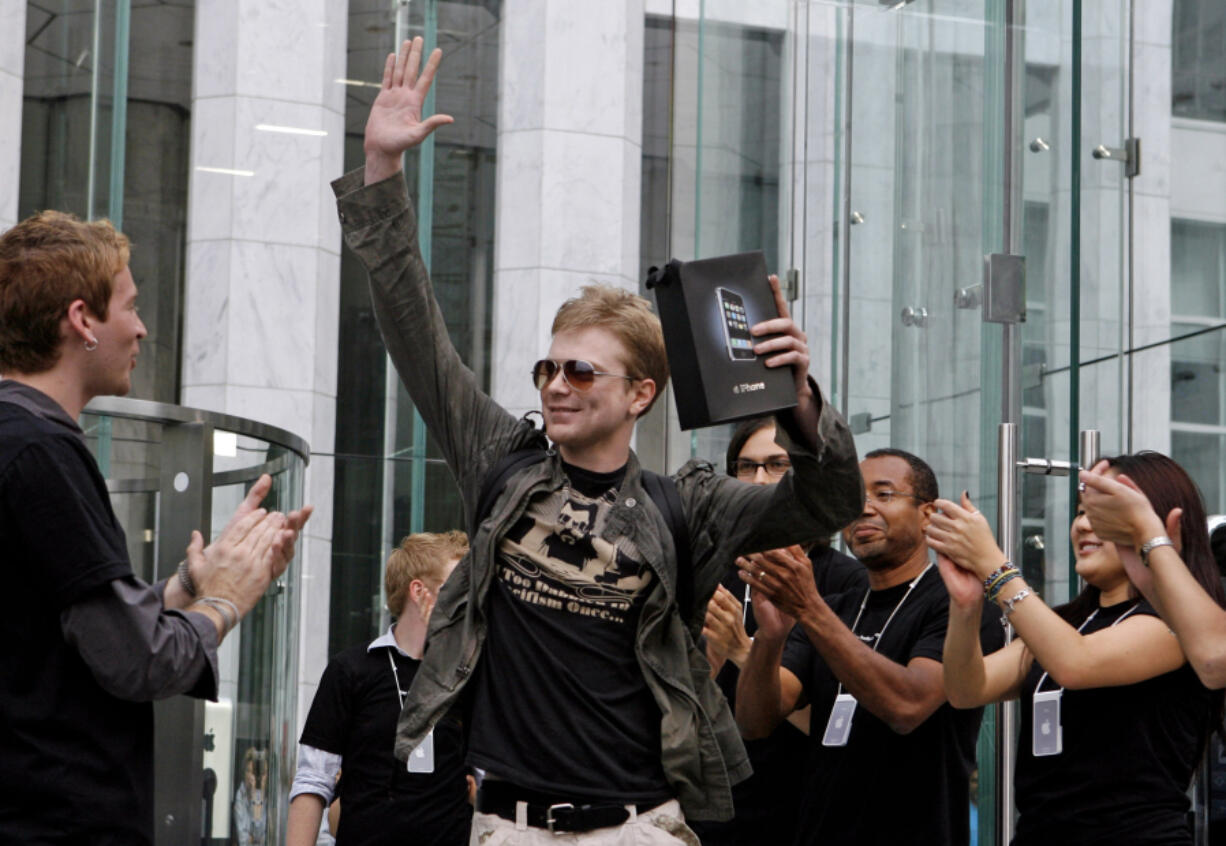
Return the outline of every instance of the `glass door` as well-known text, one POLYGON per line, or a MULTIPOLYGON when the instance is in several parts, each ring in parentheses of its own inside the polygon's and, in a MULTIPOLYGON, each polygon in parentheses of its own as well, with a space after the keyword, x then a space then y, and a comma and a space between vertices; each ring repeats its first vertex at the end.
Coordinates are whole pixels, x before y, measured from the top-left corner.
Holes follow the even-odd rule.
MULTIPOLYGON (((792 231, 802 242, 806 326, 828 329, 828 361, 833 398, 850 421, 860 453, 887 446, 909 450, 932 464, 945 496, 966 490, 991 520, 997 520, 998 426, 1007 420, 1028 434, 1023 413, 1023 350, 1034 331, 1021 308, 1002 309, 985 321, 986 257, 995 255, 993 291, 1008 290, 1004 279, 1028 252, 1022 141, 1028 113, 1027 28, 1020 3, 985 4, 952 0, 832 3, 797 2, 794 12, 796 84, 792 100, 797 120, 792 231)), ((1007 713, 991 708, 985 714, 978 753, 979 771, 968 801, 976 842, 990 843, 1009 834, 1000 824, 1012 763, 997 756, 1013 749, 1013 740, 997 741, 1008 730, 1007 713)), ((1071 86, 1067 3, 1063 15, 1051 13, 1058 34, 1050 62, 1065 72, 1059 81, 1071 86)), ((1048 193, 1065 211, 1044 220, 1069 227, 1071 198, 1066 167, 1048 193)), ((1067 426, 1053 430, 1057 457, 1068 458, 1067 426)), ((1067 488, 1048 483, 1039 505, 1067 488)), ((1050 455, 1054 445, 1044 442, 1035 454, 1050 455)), ((1037 345, 1045 350, 1053 341, 1042 335, 1037 345)))

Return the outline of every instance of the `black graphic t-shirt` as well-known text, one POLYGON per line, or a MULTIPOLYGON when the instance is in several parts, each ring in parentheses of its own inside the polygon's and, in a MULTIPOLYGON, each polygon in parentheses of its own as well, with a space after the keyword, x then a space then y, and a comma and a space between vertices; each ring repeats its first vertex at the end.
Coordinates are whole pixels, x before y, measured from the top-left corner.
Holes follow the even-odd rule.
POLYGON ((537 496, 503 538, 487 609, 488 633, 474 681, 469 762, 519 786, 567 797, 644 803, 671 799, 661 766, 660 713, 636 659, 635 638, 646 589, 655 577, 634 547, 623 539, 612 545, 600 536, 626 470, 597 475, 565 464, 570 486, 537 496))

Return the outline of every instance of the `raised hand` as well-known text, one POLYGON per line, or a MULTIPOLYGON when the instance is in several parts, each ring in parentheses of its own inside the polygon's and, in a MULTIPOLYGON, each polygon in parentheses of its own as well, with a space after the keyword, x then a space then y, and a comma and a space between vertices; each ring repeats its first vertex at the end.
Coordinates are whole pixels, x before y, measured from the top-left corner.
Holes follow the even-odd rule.
POLYGON ((1132 480, 1122 473, 1113 478, 1106 473, 1111 469, 1106 461, 1101 461, 1090 471, 1080 471, 1079 478, 1084 486, 1081 496, 1081 503, 1098 539, 1120 545, 1135 546, 1157 535, 1166 534, 1176 542, 1176 549, 1181 549, 1178 525, 1181 509, 1175 509, 1163 520, 1154 510, 1149 501, 1132 480))
POLYGON ((422 117, 423 107, 442 57, 442 51, 436 48, 430 55, 420 73, 423 39, 419 37, 403 43, 398 53, 387 55, 381 89, 372 105, 365 131, 364 150, 366 157, 365 184, 372 184, 401 171, 401 156, 405 151, 422 143, 435 129, 453 122, 453 118, 445 113, 422 117))
POLYGON ((967 493, 963 492, 960 504, 944 499, 935 500, 935 504, 939 510, 929 515, 929 522, 925 532, 929 547, 941 555, 945 556, 959 568, 969 571, 982 579, 995 570, 1006 561, 1006 557, 996 544, 993 533, 984 516, 975 508, 967 493))
POLYGON ((818 410, 817 401, 808 379, 810 356, 806 336, 794 322, 777 276, 772 274, 769 278, 779 317, 757 323, 750 330, 755 337, 770 334, 780 335, 756 344, 753 350, 759 355, 771 354, 764 362, 767 367, 793 366, 798 402, 795 414, 798 422, 804 431, 810 431, 809 426, 816 427, 818 410))
POLYGON ((756 636, 765 639, 783 640, 795 625, 795 619, 782 611, 761 592, 754 590, 751 594, 751 610, 758 628, 756 636))
POLYGON ((974 573, 958 566, 946 555, 937 552, 937 561, 938 569, 953 603, 964 610, 970 610, 984 601, 983 581, 974 573))
POLYGON ((282 575, 294 556, 296 539, 313 512, 313 507, 308 505, 287 515, 276 512, 269 513, 259 505, 272 487, 272 477, 265 473, 253 485, 215 541, 206 547, 200 532, 193 532, 187 551, 189 571, 200 595, 220 596, 234 602, 244 616, 264 593, 271 582, 282 575))
POLYGON ((751 604, 758 602, 758 593, 763 594, 777 608, 789 617, 798 619, 810 608, 822 601, 814 580, 811 561, 799 546, 794 546, 757 553, 737 559, 741 579, 754 587, 751 604))
POLYGON ((703 630, 707 643, 707 656, 713 668, 730 659, 738 667, 743 665, 748 656, 751 642, 743 622, 743 605, 724 585, 719 585, 708 604, 703 630))
POLYGON ((313 506, 307 505, 286 515, 284 527, 279 532, 269 550, 268 561, 273 579, 279 578, 284 572, 295 555, 296 541, 301 531, 313 513, 313 506))
POLYGON ((277 512, 268 513, 262 508, 249 512, 236 522, 232 522, 218 539, 205 547, 201 533, 194 530, 187 551, 187 558, 200 595, 218 597, 229 600, 237 607, 240 618, 248 613, 267 589, 274 576, 272 549, 286 525, 286 516, 277 512))

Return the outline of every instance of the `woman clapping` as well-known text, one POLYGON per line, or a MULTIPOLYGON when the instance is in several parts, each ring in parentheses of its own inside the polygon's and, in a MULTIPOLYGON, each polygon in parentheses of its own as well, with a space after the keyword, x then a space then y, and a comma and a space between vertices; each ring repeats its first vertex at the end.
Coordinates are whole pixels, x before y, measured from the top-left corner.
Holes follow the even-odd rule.
MULTIPOLYGON (((1019 697, 1022 706, 1015 783, 1018 818, 1015 843, 1191 844, 1186 791, 1211 730, 1220 717, 1222 697, 1207 690, 1188 665, 1178 641, 1130 581, 1115 545, 1098 537, 1081 509, 1070 530, 1078 572, 1088 585, 1072 602, 1053 610, 1034 594, 995 542, 987 522, 964 493, 961 504, 938 499, 939 513, 932 517, 927 535, 952 599, 943 659, 944 680, 949 701, 956 707, 975 707, 1019 697), (998 604, 1020 637, 1004 648, 984 657, 977 633, 985 599, 998 604)), ((1179 465, 1155 452, 1117 459, 1160 514, 1182 508, 1185 538, 1206 532, 1203 507, 1194 485, 1179 465)), ((1210 570, 1191 568, 1194 578, 1221 603, 1223 594, 1210 560, 1210 570)))

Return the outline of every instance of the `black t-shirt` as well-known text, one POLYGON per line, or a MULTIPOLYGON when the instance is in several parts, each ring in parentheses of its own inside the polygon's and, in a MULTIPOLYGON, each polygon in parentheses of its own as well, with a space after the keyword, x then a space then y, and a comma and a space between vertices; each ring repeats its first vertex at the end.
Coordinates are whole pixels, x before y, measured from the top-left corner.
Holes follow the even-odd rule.
MULTIPOLYGON (((1192 844, 1192 834, 1187 815, 1189 804, 1186 792, 1222 694, 1207 691, 1188 664, 1173 671, 1133 685, 1064 691, 1060 699, 1063 751, 1059 756, 1033 756, 1033 694, 1044 669, 1035 661, 1022 687, 1015 786, 1019 816, 1014 844, 1192 844)), ((1128 616, 1158 616, 1149 603, 1132 600, 1100 609, 1082 630, 1085 635, 1109 627, 1134 605, 1138 607, 1128 616)), ((1043 683, 1043 691, 1060 689, 1050 676, 1043 683)))
POLYGON ((472 808, 468 804, 463 729, 459 718, 449 713, 434 728, 434 773, 411 773, 393 754, 396 725, 401 708, 389 655, 395 660, 401 688, 407 691, 420 663, 392 648, 359 646, 342 651, 325 668, 301 737, 301 743, 343 756, 339 794, 342 810, 336 843, 376 846, 410 842, 424 846, 462 846, 468 842, 472 808))
POLYGON ((0 574, 9 601, 0 617, 0 842, 97 843, 152 843, 153 731, 152 704, 120 701, 99 687, 77 651, 65 643, 60 626, 61 611, 87 594, 132 573, 123 532, 113 512, 103 478, 72 420, 48 420, 10 403, 0 401, 0 574))
MULTIPOLYGON (((806 735, 789 722, 783 721, 769 737, 744 742, 754 771, 749 778, 733 786, 734 819, 726 822, 694 822, 690 824, 705 846, 749 846, 761 843, 785 843, 795 830, 802 796, 808 743, 806 735)), ((858 560, 825 546, 815 546, 809 553, 819 594, 828 599, 847 590, 856 590, 861 598, 867 585, 867 571, 858 560)), ((715 679, 734 710, 740 670, 728 660, 715 679)), ((742 601, 746 601, 745 583, 739 578, 739 568, 733 567, 721 583, 742 601)), ((758 625, 751 610, 745 614, 746 632, 752 636, 758 625)))
MULTIPOLYGON (((969 775, 975 764, 975 748, 983 709, 955 710, 946 703, 910 734, 898 734, 861 704, 855 712, 847 746, 823 747, 822 741, 839 683, 798 625, 789 636, 782 665, 798 677, 813 708, 805 798, 794 843, 805 844, 967 844, 969 840, 969 775)), ((948 618, 948 593, 934 565, 923 576, 882 634, 877 652, 904 665, 916 656, 941 661, 948 618)), ((871 594, 855 632, 867 638, 878 632, 909 588, 906 583, 871 594)), ((850 591, 827 599, 833 611, 850 627, 856 617, 865 593, 850 591)), ((985 653, 997 650, 1003 643, 1003 630, 993 609, 986 609, 980 637, 985 653)))
POLYGON ((599 475, 566 465, 570 486, 533 497, 524 514, 500 541, 496 571, 487 604, 488 635, 474 678, 469 763, 517 785, 566 798, 587 798, 627 803, 651 803, 672 798, 661 767, 660 712, 636 658, 635 639, 646 590, 655 576, 632 545, 623 539, 614 546, 600 536, 625 471, 599 475))

